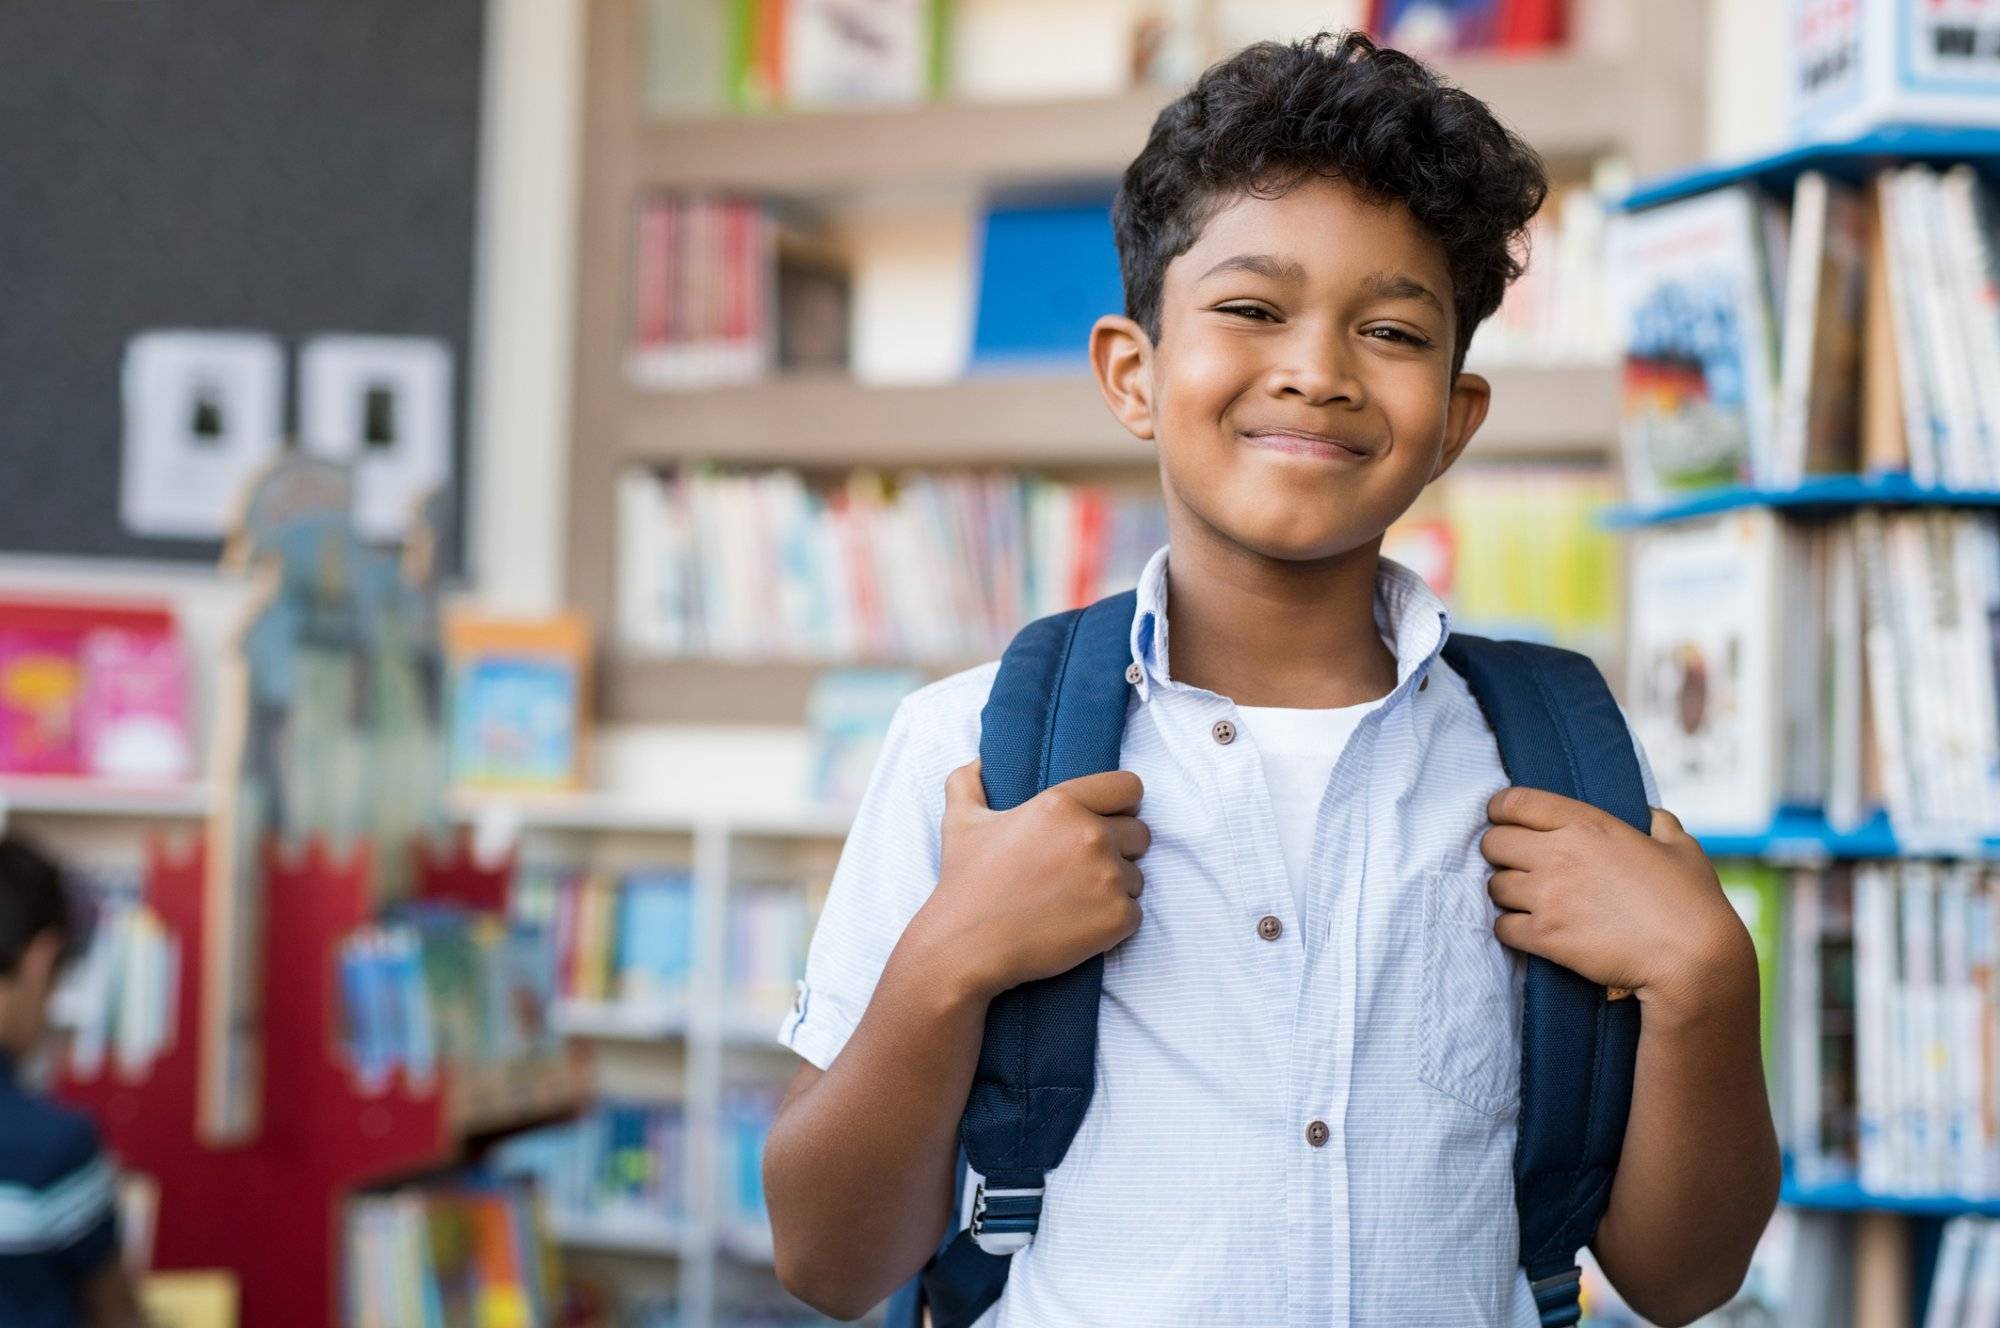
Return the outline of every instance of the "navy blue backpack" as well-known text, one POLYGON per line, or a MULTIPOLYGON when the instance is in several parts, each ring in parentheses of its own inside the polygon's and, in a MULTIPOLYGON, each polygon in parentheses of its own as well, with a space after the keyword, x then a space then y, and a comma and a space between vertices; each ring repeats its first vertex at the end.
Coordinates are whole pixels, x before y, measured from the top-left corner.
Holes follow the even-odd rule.
MULTIPOLYGON (((971 1197, 967 1227, 949 1236, 924 1271, 889 1302, 888 1328, 919 1328, 926 1306, 934 1328, 968 1328, 1004 1291, 1011 1253, 1028 1245, 1038 1227, 1045 1174, 1061 1162, 1092 1098, 1102 956, 1061 975, 1011 989, 991 1003, 977 1070, 961 1123, 961 1187, 968 1167, 982 1178, 971 1197)), ((1590 1241, 1606 1205, 1627 1122, 1639 1032, 1639 1005, 1537 956, 1528 962, 1522 1043, 1522 1090, 1514 1171, 1522 1265, 1531 1283, 1545 1328, 1561 1328, 1579 1321, 1577 1251, 1590 1241)), ((1007 649, 982 715, 981 771, 989 806, 1004 811, 1065 780, 1117 768, 1128 701, 1129 633, 1136 593, 1129 591, 1026 626, 1007 649)), ((1548 647, 1453 635, 1443 656, 1466 681, 1492 727, 1509 780, 1589 802, 1647 833, 1651 821, 1638 764, 1622 715, 1595 666, 1581 655, 1548 647)))

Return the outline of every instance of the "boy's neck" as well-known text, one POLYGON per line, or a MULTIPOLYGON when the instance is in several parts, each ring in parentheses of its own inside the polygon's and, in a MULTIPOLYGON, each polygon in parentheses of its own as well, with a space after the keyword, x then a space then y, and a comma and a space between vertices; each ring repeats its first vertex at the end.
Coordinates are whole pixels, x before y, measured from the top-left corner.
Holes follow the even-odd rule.
POLYGON ((1361 704, 1385 696, 1397 682, 1396 658, 1381 640, 1374 613, 1379 541, 1318 562, 1286 562, 1251 553, 1214 535, 1176 532, 1169 555, 1168 595, 1171 671, 1175 680, 1217 693, 1244 705, 1292 708, 1335 708, 1361 704))

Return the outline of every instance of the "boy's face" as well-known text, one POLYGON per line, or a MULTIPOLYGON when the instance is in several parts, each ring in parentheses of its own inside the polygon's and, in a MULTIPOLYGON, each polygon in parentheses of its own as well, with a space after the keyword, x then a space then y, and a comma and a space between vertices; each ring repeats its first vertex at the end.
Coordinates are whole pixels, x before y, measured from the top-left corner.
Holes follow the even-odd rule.
POLYGON ((47 1015, 49 1003, 59 976, 65 939, 52 930, 37 934, 28 944, 14 973, 0 980, 0 1050, 22 1059, 33 1055, 49 1035, 50 1028, 47 1015))
POLYGON ((1158 344, 1127 318, 1103 318, 1093 335, 1093 360, 1108 400, 1133 434, 1156 440, 1176 535, 1192 520, 1232 543, 1267 557, 1292 561, 1330 558, 1373 543, 1455 459, 1485 414, 1488 386, 1474 374, 1453 379, 1453 293, 1442 247, 1421 229, 1402 204, 1373 204, 1337 182, 1312 177, 1279 198, 1240 197, 1221 208, 1189 250, 1170 262, 1164 274, 1158 344))

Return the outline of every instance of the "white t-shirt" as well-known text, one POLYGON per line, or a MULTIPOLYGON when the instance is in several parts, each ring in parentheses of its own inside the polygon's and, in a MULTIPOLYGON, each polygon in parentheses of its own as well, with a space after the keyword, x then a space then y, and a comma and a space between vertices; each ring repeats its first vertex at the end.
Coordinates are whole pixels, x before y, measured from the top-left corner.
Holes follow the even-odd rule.
POLYGON ((1279 836, 1282 857, 1292 886, 1299 919, 1306 918, 1306 882, 1321 801, 1336 763, 1364 717, 1382 703, 1379 699, 1344 708, 1294 708, 1235 706, 1241 726, 1259 751, 1279 836))

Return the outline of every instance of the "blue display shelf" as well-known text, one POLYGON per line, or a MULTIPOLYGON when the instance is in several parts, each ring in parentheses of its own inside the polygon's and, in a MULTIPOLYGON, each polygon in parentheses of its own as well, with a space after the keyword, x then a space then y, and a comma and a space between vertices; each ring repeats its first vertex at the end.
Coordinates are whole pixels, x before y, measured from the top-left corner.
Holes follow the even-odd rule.
POLYGON ((1884 128, 1846 140, 1800 145, 1772 154, 1728 164, 1695 168, 1662 178, 1633 192, 1620 203, 1625 210, 1638 210, 1726 186, 1750 181, 1787 191, 1801 172, 1814 169, 1853 183, 1862 183, 1885 162, 1946 163, 2000 159, 2000 130, 1910 125, 1884 128))
POLYGON ((1852 1181, 1808 1187, 1800 1186, 1788 1172, 1781 1186, 1780 1203, 1797 1208, 1843 1212, 1884 1212, 1926 1217, 1946 1218, 1963 1215, 2000 1216, 2000 1199, 1974 1199, 1955 1196, 1904 1196, 1877 1194, 1865 1190, 1852 1181))
POLYGON ((1861 476, 1829 476, 1810 478, 1791 488, 1770 489, 1747 486, 1730 486, 1700 491, 1655 506, 1611 508, 1604 514, 1603 523, 1612 529, 1630 529, 1681 521, 1751 507, 1765 507, 1783 510, 1834 510, 1872 505, 1897 506, 2000 507, 2000 491, 1949 489, 1919 485, 1904 473, 1861 476))
MULTIPOLYGON (((1868 858, 1895 858, 1903 852, 1885 813, 1876 813, 1868 822, 1848 832, 1836 832, 1815 809, 1782 808, 1764 830, 1714 833, 1696 830, 1695 835, 1710 857, 1755 858, 1777 861, 1812 862, 1868 858)), ((1958 846, 1968 850, 1978 850, 1978 844, 1958 846)))

